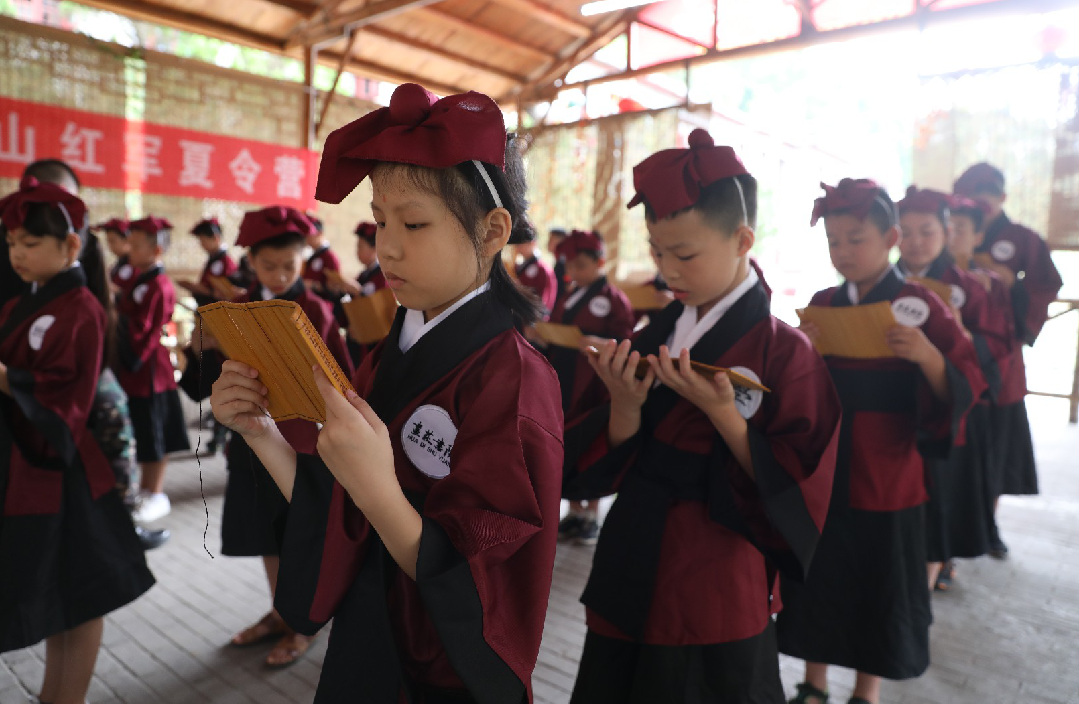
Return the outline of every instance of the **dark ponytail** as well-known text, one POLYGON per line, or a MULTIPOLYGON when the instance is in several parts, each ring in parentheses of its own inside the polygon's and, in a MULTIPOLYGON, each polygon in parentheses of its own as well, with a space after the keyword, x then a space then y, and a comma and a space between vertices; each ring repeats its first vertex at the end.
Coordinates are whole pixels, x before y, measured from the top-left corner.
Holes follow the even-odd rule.
POLYGON ((84 230, 80 234, 83 244, 79 260, 87 280, 87 287, 103 307, 107 315, 107 324, 104 341, 103 368, 111 365, 115 351, 115 341, 116 319, 103 252, 99 238, 91 232, 84 230))

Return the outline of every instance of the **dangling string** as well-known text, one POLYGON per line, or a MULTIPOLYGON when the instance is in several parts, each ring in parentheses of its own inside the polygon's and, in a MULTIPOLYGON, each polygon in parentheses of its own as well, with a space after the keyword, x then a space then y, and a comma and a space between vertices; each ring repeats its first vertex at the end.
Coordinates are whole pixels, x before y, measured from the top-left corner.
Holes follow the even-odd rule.
POLYGON ((199 340, 199 354, 198 387, 199 404, 198 429, 195 456, 199 471, 200 493, 204 507, 205 517, 203 544, 205 552, 214 560, 213 554, 208 550, 207 541, 209 522, 209 512, 204 487, 201 460, 199 454, 200 449, 203 419, 203 360, 205 350, 203 340, 203 318, 198 314, 199 340))

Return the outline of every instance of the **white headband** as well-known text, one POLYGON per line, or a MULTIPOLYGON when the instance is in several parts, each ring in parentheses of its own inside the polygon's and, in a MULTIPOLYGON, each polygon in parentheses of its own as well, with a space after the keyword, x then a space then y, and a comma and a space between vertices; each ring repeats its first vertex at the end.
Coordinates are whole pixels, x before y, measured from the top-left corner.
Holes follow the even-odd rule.
POLYGON ((59 202, 54 203, 59 209, 63 215, 68 229, 69 233, 77 233, 74 227, 68 211, 64 205, 59 202))
POLYGON ((892 208, 882 196, 879 194, 875 197, 875 201, 881 204, 887 214, 894 220, 895 218, 895 214, 892 208))
POLYGON ((472 160, 472 162, 476 167, 487 186, 490 192, 497 209, 504 207, 493 181, 483 165, 479 160, 472 160))
POLYGON ((734 179, 739 195, 744 222, 747 227, 750 225, 748 217, 746 202, 743 188, 736 175, 734 179))

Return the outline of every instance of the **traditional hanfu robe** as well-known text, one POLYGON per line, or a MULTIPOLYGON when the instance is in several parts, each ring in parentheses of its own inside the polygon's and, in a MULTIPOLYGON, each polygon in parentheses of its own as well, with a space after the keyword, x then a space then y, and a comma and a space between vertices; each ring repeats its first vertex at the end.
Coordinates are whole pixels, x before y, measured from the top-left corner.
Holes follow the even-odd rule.
POLYGON ((116 479, 108 461, 87 427, 104 353, 106 313, 87 288, 83 269, 75 267, 58 274, 35 292, 9 301, 0 314, 0 362, 7 366, 10 394, 0 393, 0 575, 0 652, 23 648, 116 610, 144 593, 154 583, 130 518, 115 487, 116 479))
POLYGON ((316 455, 299 455, 292 499, 282 523, 283 543, 275 605, 292 628, 311 634, 332 618, 333 625, 316 699, 317 704, 364 701, 373 704, 468 702, 516 704, 531 700, 531 681, 547 607, 557 535, 562 458, 562 419, 556 377, 547 362, 514 329, 511 311, 485 291, 423 326, 420 312, 400 309, 388 337, 365 360, 353 384, 388 426, 397 477, 407 497, 424 519, 414 581, 393 562, 376 532, 316 455))
POLYGON ((780 652, 809 661, 832 664, 891 679, 919 677, 929 665, 928 631, 931 619, 928 585, 924 506, 928 498, 923 457, 945 458, 963 436, 965 417, 985 388, 974 347, 941 299, 923 287, 907 281, 892 267, 861 302, 850 283, 816 293, 811 305, 838 306, 890 301, 900 324, 917 325, 944 357, 950 398, 936 399, 916 364, 897 358, 863 360, 828 356, 825 360, 844 407, 832 500, 810 575, 803 585, 784 578, 782 594, 784 609, 776 620, 780 652))
POLYGON ((554 270, 545 262, 535 255, 516 266, 516 274, 519 281, 522 285, 534 292, 542 304, 545 316, 550 314, 554 307, 558 292, 558 284, 556 280, 554 270))
POLYGON ((301 278, 319 295, 330 300, 335 300, 341 296, 332 292, 327 288, 328 278, 327 271, 340 272, 340 260, 327 243, 316 248, 305 262, 301 278))
MULTIPOLYGON (((228 254, 227 248, 223 247, 210 255, 202 270, 198 283, 212 291, 216 290, 213 285, 213 279, 217 277, 224 277, 230 280, 238 270, 237 264, 228 254)), ((195 294, 196 303, 200 306, 220 300, 216 294, 209 295, 195 294)))
POLYGON ((1008 376, 997 404, 991 413, 993 433, 999 441, 996 452, 1002 459, 1002 474, 999 493, 1017 495, 1038 494, 1037 474, 1028 416, 1024 401, 1027 391, 1022 345, 1033 345, 1048 317, 1048 307, 1055 299, 1063 283, 1044 240, 1034 231, 1013 222, 1002 212, 987 228, 984 240, 978 251, 989 254, 995 262, 1008 268, 1018 276, 1009 291, 1015 324, 1015 333, 1018 341, 1008 376))
MULTIPOLYGON (((386 288, 386 279, 377 260, 373 265, 360 273, 357 278, 361 296, 370 296, 382 289, 386 288)), ((346 341, 348 350, 354 367, 359 367, 364 357, 377 343, 362 345, 347 336, 346 341)), ((339 302, 334 307, 335 314, 341 326, 347 328, 348 324, 347 315, 339 302)))
MULTIPOLYGON (((550 322, 576 326, 586 335, 621 340, 630 336, 634 327, 633 309, 624 293, 609 283, 604 275, 588 286, 577 289, 559 298, 550 316, 550 322)), ((568 421, 577 413, 590 410, 604 401, 603 386, 594 375, 585 355, 578 350, 550 345, 545 352, 557 374, 562 392, 562 407, 568 421)))
POLYGON ((128 396, 136 438, 137 457, 140 462, 159 461, 168 453, 190 449, 169 351, 161 341, 163 327, 171 321, 176 301, 175 291, 161 264, 154 267, 137 275, 119 297, 117 306, 118 318, 117 340, 118 352, 117 377, 128 396))
MULTIPOLYGON (((279 543, 274 526, 275 519, 284 508, 285 500, 262 463, 239 434, 232 433, 227 443, 225 453, 228 476, 221 524, 222 554, 237 557, 278 555, 279 543)), ((347 375, 351 376, 352 366, 329 304, 305 288, 299 279, 288 291, 276 297, 259 285, 247 295, 240 297, 237 302, 278 299, 297 302, 326 343, 329 350, 347 375)), ((186 353, 189 362, 180 383, 187 394, 196 401, 209 397, 212 385, 220 375, 224 358, 218 350, 207 350, 200 360, 189 348, 186 353)), ((278 426, 286 439, 298 453, 314 453, 318 434, 317 423, 294 419, 279 422, 278 426)))
POLYGON ((572 702, 641 702, 670 701, 783 702, 772 616, 779 609, 777 569, 802 580, 809 569, 830 496, 840 418, 839 402, 822 360, 805 336, 771 316, 767 291, 755 273, 715 309, 699 322, 695 310, 675 301, 654 315, 632 344, 642 355, 658 353, 659 345, 689 346, 692 360, 735 369, 772 389, 767 393, 736 387, 738 411, 748 422, 753 475, 740 466, 708 417, 697 407, 663 384, 653 387, 642 409, 642 427, 634 437, 611 449, 608 439, 609 402, 568 427, 564 495, 571 499, 592 499, 618 493, 599 536, 593 567, 582 600, 587 608, 588 634, 572 702), (686 325, 695 329, 687 339, 681 332, 686 325))
POLYGON ((135 279, 137 272, 134 267, 130 264, 128 255, 125 254, 120 256, 110 269, 109 276, 111 281, 121 292, 126 289, 131 282, 135 279))

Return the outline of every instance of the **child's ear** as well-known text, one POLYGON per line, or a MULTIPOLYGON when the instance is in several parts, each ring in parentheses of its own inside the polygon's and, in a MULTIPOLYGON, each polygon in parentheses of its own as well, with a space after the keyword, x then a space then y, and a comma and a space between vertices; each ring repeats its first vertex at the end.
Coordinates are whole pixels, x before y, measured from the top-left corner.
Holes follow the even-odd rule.
POLYGON ((504 208, 496 208, 488 213, 485 217, 482 226, 484 231, 483 238, 483 252, 485 256, 494 256, 506 246, 512 230, 512 219, 508 211, 504 208))
POLYGON ((81 238, 75 233, 68 233, 64 241, 64 247, 67 251, 71 264, 74 264, 78 257, 82 244, 81 238))
POLYGON ((896 246, 901 236, 901 231, 898 225, 893 225, 885 234, 886 241, 889 249, 890 249, 896 246))
POLYGON ((737 228, 733 235, 738 241, 738 247, 737 252, 739 257, 746 256, 752 248, 755 242, 755 231, 751 228, 743 224, 737 228))

